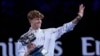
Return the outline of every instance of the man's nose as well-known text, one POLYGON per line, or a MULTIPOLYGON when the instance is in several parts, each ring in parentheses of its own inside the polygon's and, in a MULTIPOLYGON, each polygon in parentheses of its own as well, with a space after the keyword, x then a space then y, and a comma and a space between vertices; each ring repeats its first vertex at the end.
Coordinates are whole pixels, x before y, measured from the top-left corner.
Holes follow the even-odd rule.
POLYGON ((38 23, 41 23, 41 20, 38 20, 38 23))

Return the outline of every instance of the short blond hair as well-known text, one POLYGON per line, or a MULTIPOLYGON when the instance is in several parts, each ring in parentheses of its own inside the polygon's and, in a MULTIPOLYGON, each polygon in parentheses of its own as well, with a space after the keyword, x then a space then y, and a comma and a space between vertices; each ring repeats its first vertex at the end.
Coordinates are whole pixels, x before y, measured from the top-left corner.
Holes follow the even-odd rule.
POLYGON ((27 14, 27 18, 30 20, 34 19, 35 18, 39 18, 43 19, 44 17, 44 15, 37 10, 33 10, 29 11, 29 13, 27 14))

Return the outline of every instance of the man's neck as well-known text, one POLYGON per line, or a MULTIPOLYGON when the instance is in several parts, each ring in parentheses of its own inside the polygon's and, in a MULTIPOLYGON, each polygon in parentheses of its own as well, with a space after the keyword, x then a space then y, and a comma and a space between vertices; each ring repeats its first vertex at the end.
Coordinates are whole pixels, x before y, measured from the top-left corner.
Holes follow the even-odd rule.
POLYGON ((39 30, 41 28, 32 28, 31 26, 31 30, 39 30))

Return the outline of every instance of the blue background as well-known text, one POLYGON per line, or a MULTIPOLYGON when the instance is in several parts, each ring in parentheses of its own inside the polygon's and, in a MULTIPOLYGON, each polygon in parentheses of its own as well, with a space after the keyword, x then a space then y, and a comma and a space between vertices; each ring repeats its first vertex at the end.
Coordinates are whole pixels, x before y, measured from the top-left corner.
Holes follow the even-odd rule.
MULTIPOLYGON (((84 16, 81 21, 77 24, 73 31, 70 32, 63 35, 61 39, 60 37, 59 41, 63 42, 62 43, 61 47, 63 48, 63 55, 61 56, 71 55, 69 56, 73 55, 77 55, 81 56, 82 54, 81 41, 81 37, 86 36, 91 36, 95 38, 96 40, 100 40, 99 36, 100 30, 99 32, 100 10, 100 0, 64 0, 66 1, 60 0, 47 0, 49 1, 45 0, 0 0, 0 42, 4 42, 6 43, 8 42, 8 38, 11 37, 12 37, 14 42, 15 42, 19 39, 20 35, 21 35, 27 31, 28 31, 29 27, 30 27, 29 23, 27 19, 27 14, 30 10, 34 10, 34 9, 38 10, 42 13, 43 13, 45 17, 44 16, 42 27, 40 28, 44 28, 57 27, 63 25, 63 24, 72 20, 77 16, 79 6, 82 2, 85 6, 85 11, 84 16), (74 53, 76 54, 73 54, 74 53)), ((89 51, 95 51, 94 47, 89 51)), ((1 50, 1 46, 0 48, 1 50)), ((0 56, 2 56, 1 54, 0 56)))

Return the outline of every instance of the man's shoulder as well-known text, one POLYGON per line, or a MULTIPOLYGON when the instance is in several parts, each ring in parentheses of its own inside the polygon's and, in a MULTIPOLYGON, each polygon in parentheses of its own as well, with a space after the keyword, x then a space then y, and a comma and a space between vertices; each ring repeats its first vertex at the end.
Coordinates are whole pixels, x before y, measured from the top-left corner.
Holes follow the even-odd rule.
POLYGON ((25 35, 29 32, 24 32, 26 33, 23 33, 20 37, 26 36, 25 35))
POLYGON ((57 28, 48 28, 44 29, 40 29, 46 32, 51 32, 55 30, 57 28))

